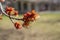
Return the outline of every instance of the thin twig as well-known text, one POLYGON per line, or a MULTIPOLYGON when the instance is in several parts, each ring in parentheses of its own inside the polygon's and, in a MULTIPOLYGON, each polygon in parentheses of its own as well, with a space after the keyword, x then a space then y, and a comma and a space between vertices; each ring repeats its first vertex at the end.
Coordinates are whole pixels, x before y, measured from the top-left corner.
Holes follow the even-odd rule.
POLYGON ((10 15, 9 18, 14 25, 14 23, 13 21, 10 17, 10 15))

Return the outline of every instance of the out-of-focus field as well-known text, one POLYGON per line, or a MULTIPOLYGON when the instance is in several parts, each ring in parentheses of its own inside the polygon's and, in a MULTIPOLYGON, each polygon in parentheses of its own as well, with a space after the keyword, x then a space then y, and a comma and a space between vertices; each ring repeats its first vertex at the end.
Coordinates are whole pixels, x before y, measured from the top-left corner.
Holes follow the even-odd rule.
POLYGON ((29 29, 23 28, 20 30, 16 30, 11 22, 8 17, 4 16, 3 15, 3 20, 0 20, 0 40, 60 40, 60 16, 59 12, 54 13, 56 12, 43 12, 39 13, 40 15, 40 19, 39 19, 34 23, 32 23, 30 27, 32 28, 29 29), (44 14, 43 15, 43 13, 44 13, 44 14))

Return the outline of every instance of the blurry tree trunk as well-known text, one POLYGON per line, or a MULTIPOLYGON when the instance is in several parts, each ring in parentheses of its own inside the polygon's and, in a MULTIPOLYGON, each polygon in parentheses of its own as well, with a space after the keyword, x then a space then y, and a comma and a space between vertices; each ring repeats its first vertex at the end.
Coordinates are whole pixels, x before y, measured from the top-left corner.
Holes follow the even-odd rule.
POLYGON ((23 14, 24 9, 23 5, 24 3, 25 2, 21 1, 21 11, 23 14))
POLYGON ((28 10, 31 11, 31 3, 30 2, 26 5, 28 5, 28 10))
POLYGON ((39 11, 38 4, 38 3, 33 4, 35 5, 35 10, 38 11, 39 11))
POLYGON ((14 2, 14 6, 17 11, 18 9, 18 3, 16 2, 14 2))

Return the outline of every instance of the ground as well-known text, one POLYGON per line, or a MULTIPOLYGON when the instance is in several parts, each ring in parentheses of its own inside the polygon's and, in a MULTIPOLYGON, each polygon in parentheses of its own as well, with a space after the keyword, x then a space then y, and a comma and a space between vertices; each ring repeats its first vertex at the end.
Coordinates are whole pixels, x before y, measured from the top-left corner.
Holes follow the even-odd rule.
POLYGON ((15 29, 13 25, 9 19, 8 17, 4 16, 3 15, 3 20, 0 20, 0 40, 60 40, 60 13, 59 15, 60 12, 41 12, 39 13, 40 15, 40 19, 35 22, 31 24, 30 29, 23 28, 20 30, 15 29))

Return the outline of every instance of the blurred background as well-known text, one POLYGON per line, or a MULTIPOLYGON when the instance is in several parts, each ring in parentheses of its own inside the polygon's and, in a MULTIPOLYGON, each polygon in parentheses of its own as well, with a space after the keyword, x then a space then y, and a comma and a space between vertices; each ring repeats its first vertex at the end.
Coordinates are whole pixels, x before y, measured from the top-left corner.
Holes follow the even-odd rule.
POLYGON ((60 40, 60 0, 6 0, 3 4, 2 2, 4 9, 8 4, 8 6, 12 6, 13 7, 17 10, 19 11, 19 16, 20 14, 19 18, 20 17, 24 16, 21 14, 23 14, 28 11, 31 11, 32 9, 36 10, 36 11, 40 16, 40 17, 37 21, 32 23, 29 29, 23 28, 18 30, 16 29, 15 28, 11 21, 10 22, 9 18, 4 15, 2 15, 2 20, 0 20, 0 40, 60 40))
POLYGON ((4 4, 15 7, 18 11, 19 9, 19 12, 23 12, 30 11, 33 9, 34 9, 39 12, 42 11, 59 11, 60 9, 60 0, 6 0, 6 2, 4 4))

